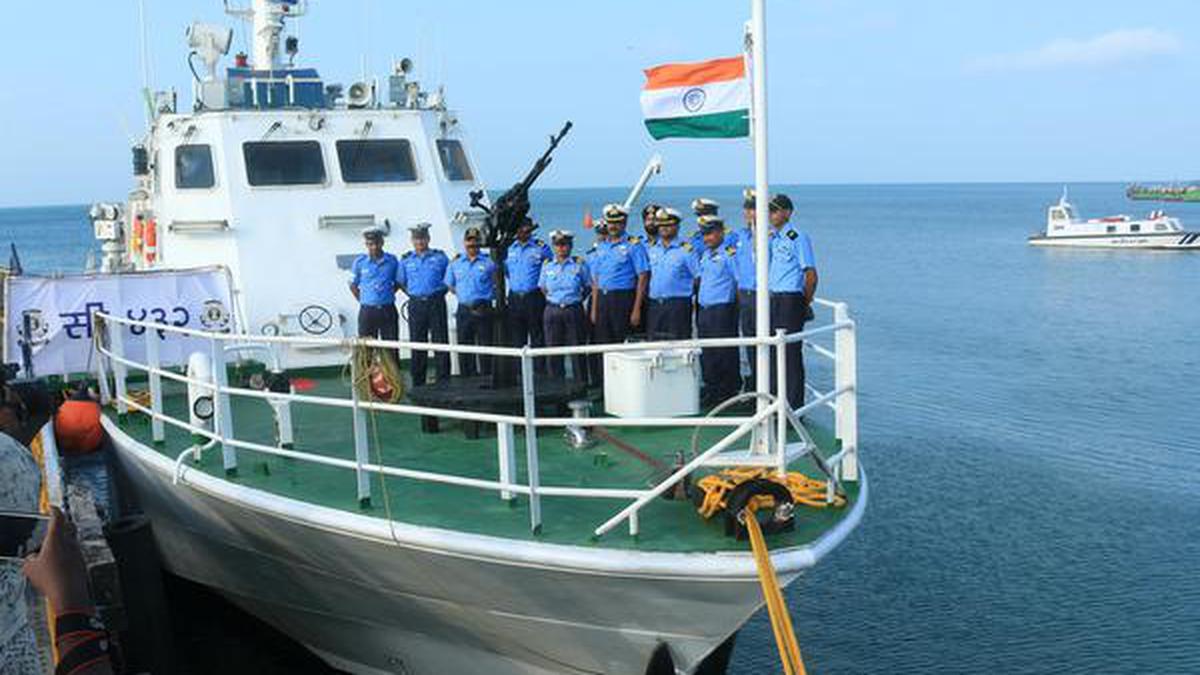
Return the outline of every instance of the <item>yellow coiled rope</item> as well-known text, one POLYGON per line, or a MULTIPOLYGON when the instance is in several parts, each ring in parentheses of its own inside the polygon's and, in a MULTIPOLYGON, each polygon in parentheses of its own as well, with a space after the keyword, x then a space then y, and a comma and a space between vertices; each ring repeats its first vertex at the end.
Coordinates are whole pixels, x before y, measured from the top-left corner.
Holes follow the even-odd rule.
POLYGON ((353 361, 353 370, 357 375, 352 385, 356 390, 361 401, 380 400, 387 403, 396 403, 404 397, 405 391, 404 379, 398 362, 390 351, 371 347, 355 346, 351 357, 353 361))
MULTIPOLYGON (((798 472, 790 472, 781 477, 773 469, 754 467, 748 468, 732 468, 704 477, 695 484, 705 494, 698 511, 706 520, 726 509, 729 493, 740 484, 749 480, 763 479, 782 484, 789 490, 795 503, 814 508, 843 507, 846 499, 841 495, 835 495, 832 503, 826 500, 828 485, 826 481, 816 480, 798 472)), ((752 499, 751 504, 756 508, 774 507, 774 499, 768 495, 759 495, 752 499)))

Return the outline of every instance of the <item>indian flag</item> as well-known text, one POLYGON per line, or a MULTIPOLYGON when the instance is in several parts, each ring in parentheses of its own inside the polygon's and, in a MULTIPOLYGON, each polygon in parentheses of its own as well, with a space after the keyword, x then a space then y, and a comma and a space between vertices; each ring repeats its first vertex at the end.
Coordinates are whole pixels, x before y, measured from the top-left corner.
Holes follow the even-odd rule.
POLYGON ((674 137, 695 138, 724 138, 747 137, 750 132, 749 112, 751 96, 744 57, 740 56, 692 63, 665 64, 645 70, 647 80, 641 95, 641 103, 647 129, 655 140, 674 137))

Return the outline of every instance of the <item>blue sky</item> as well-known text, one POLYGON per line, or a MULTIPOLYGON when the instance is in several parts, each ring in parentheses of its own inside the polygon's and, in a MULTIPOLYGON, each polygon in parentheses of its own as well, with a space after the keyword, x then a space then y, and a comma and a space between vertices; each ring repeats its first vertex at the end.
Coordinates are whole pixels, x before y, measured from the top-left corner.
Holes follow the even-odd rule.
MULTIPOLYGON (((1028 0, 769 0, 772 169, 775 182, 836 183, 996 181, 1168 180, 1200 177, 1198 2, 1179 0, 1136 3, 1028 0)), ((448 98, 470 132, 483 176, 493 187, 509 185, 564 119, 577 124, 543 186, 623 185, 633 182, 649 154, 659 150, 666 160, 665 184, 747 183, 753 167, 748 146, 741 141, 652 143, 641 125, 638 97, 644 66, 736 54, 749 0, 611 0, 596 2, 442 0, 422 3, 393 0, 312 0, 313 13, 301 23, 302 57, 334 82, 355 80, 365 55, 373 72, 385 74, 393 57, 413 56, 422 82, 446 84, 448 98)), ((70 203, 122 197, 128 188, 128 138, 142 129, 136 0, 19 4, 7 8, 0 77, 1 206, 70 203)), ((183 30, 193 20, 236 23, 222 16, 220 0, 147 0, 155 85, 178 88, 183 104, 191 100, 183 30)))

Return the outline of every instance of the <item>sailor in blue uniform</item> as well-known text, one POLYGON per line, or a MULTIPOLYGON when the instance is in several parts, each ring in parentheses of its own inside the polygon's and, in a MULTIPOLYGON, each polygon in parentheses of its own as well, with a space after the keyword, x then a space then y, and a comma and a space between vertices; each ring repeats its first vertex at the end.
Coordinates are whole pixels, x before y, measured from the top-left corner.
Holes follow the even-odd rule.
MULTIPOLYGON (((527 344, 534 348, 544 346, 543 315, 545 308, 545 299, 538 286, 540 272, 544 262, 552 258, 551 248, 542 240, 533 238, 532 233, 538 226, 528 218, 517 228, 516 239, 508 248, 505 269, 508 282, 508 314, 510 335, 513 347, 522 347, 527 344)), ((545 359, 539 358, 535 360, 535 372, 544 373, 546 368, 545 359)))
POLYGON ((383 250, 385 234, 382 228, 372 227, 362 231, 367 253, 358 256, 352 265, 350 287, 351 292, 360 305, 357 322, 358 336, 388 340, 398 340, 399 317, 395 302, 399 263, 395 256, 383 250))
MULTIPOLYGON (((704 215, 699 220, 705 247, 699 258, 700 276, 698 299, 697 329, 699 339, 737 337, 738 330, 736 297, 737 285, 735 260, 737 249, 724 234, 724 223, 718 216, 704 215)), ((701 363, 704 386, 703 399, 709 405, 718 404, 737 394, 740 387, 737 347, 719 348, 707 347, 702 350, 701 363)))
POLYGON ((642 209, 641 214, 645 236, 644 241, 646 246, 648 247, 657 241, 658 235, 657 214, 662 207, 653 203, 645 205, 642 209))
POLYGON ((697 198, 691 202, 691 207, 697 219, 698 226, 689 239, 689 241, 697 251, 703 251, 705 245, 703 233, 703 229, 699 226, 699 220, 704 217, 708 216, 715 217, 719 216, 719 211, 720 207, 719 203, 713 200, 705 198, 697 198))
MULTIPOLYGON (((496 266, 489 256, 480 250, 482 236, 479 228, 471 227, 464 234, 464 253, 457 255, 449 262, 444 282, 459 300, 456 312, 458 344, 487 346, 491 344, 493 327, 493 302, 495 298, 495 280, 496 266)), ((459 370, 463 376, 472 376, 479 372, 491 374, 491 359, 483 355, 459 354, 459 370)))
MULTIPOLYGON (((783 329, 790 334, 802 331, 806 322, 812 318, 811 304, 818 284, 818 277, 811 239, 790 222, 793 211, 793 203, 785 194, 777 194, 770 201, 771 230, 770 235, 769 288, 772 331, 783 329)), ((787 399, 793 409, 802 407, 805 397, 805 374, 801 342, 796 342, 786 347, 787 399)), ((772 388, 777 390, 777 384, 773 383, 772 388)), ((773 365, 772 376, 777 371, 773 365)))
MULTIPOLYGON (((445 296, 447 289, 445 278, 449 260, 445 253, 439 249, 430 248, 430 223, 420 223, 410 229, 413 250, 401 255, 397 281, 399 287, 408 295, 407 312, 410 339, 415 342, 448 343, 448 320, 445 296)), ((414 386, 427 385, 427 367, 428 351, 415 349, 412 354, 411 372, 414 386)), ((448 352, 434 352, 437 382, 447 381, 450 376, 450 361, 448 352)))
MULTIPOLYGON (((554 257, 543 265, 540 272, 539 285, 546 298, 547 304, 544 317, 547 346, 571 346, 583 344, 585 333, 585 323, 583 301, 591 291, 592 275, 585 260, 578 256, 572 256, 573 234, 564 230, 556 230, 551 235, 554 257)), ((552 356, 550 360, 550 374, 554 377, 565 378, 565 365, 563 356, 552 356)), ((579 355, 573 358, 574 379, 582 381, 586 378, 585 356, 579 355)))
POLYGON ((628 338, 631 328, 640 324, 649 278, 649 265, 645 247, 639 237, 631 237, 626 232, 628 213, 620 204, 608 204, 603 211, 607 238, 597 244, 587 259, 592 275, 591 320, 594 326, 594 342, 599 343, 622 343, 628 338))
POLYGON ((674 209, 661 208, 655 216, 659 240, 647 249, 651 274, 648 293, 647 334, 651 340, 660 339, 681 340, 691 337, 692 298, 699 267, 697 253, 690 243, 678 241, 677 236, 681 217, 674 209))
MULTIPOLYGON (((756 215, 756 203, 754 189, 746 189, 743 194, 743 226, 732 233, 733 243, 737 248, 736 261, 738 291, 737 298, 739 324, 742 337, 752 337, 756 335, 756 282, 754 226, 756 215)), ((756 384, 755 377, 757 366, 756 349, 748 346, 747 350, 750 373, 747 389, 753 389, 756 384)))

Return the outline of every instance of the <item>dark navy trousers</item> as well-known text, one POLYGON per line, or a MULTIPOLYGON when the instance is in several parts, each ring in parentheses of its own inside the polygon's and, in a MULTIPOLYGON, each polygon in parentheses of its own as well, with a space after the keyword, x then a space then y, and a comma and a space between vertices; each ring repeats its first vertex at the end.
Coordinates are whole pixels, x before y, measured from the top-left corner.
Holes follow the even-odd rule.
MULTIPOLYGON (((811 315, 811 310, 802 291, 793 293, 772 293, 770 297, 771 321, 772 334, 781 328, 789 334, 801 332, 811 315)), ((803 359, 803 342, 796 342, 785 347, 785 366, 787 378, 787 399, 793 409, 801 407, 805 400, 805 369, 803 359)), ((777 390, 775 356, 773 351, 771 368, 772 382, 772 390, 777 390)))
MULTIPOLYGON (((756 293, 751 290, 739 290, 737 294, 738 318, 742 337, 756 337, 756 293)), ((757 385, 756 377, 757 367, 757 356, 755 346, 744 348, 749 362, 750 374, 746 390, 754 390, 757 385)))
POLYGON ((647 338, 652 341, 659 340, 683 340, 691 337, 691 325, 692 299, 688 298, 651 299, 649 303, 646 326, 647 338))
MULTIPOLYGON (((407 304, 407 310, 410 339, 415 342, 448 343, 448 315, 444 292, 421 297, 411 297, 407 304)), ((428 352, 424 350, 413 350, 411 368, 414 386, 421 386, 427 384, 427 372, 428 352)), ((437 381, 442 382, 450 378, 450 356, 448 352, 436 352, 434 357, 437 381)))
MULTIPOLYGON (((705 347, 702 352, 701 364, 705 398, 714 403, 719 403, 737 394, 740 388, 738 348, 734 347, 723 348, 705 347)), ((736 302, 699 307, 697 322, 698 335, 701 339, 737 337, 738 330, 736 302)))
MULTIPOLYGON (((545 346, 544 315, 546 304, 545 296, 539 289, 525 293, 511 292, 508 297, 508 319, 512 347, 521 348, 527 344, 535 348, 545 346)), ((546 373, 546 358, 540 357, 535 360, 534 366, 537 373, 546 373)))
MULTIPOLYGON (((460 304, 456 312, 457 333, 458 343, 464 345, 490 346, 493 338, 493 307, 489 301, 469 306, 460 304)), ((490 376, 492 364, 490 356, 458 353, 460 374, 464 376, 473 376, 479 373, 490 376)))
MULTIPOLYGON (((551 347, 580 345, 584 343, 585 333, 585 317, 581 302, 567 305, 547 304, 544 315, 544 329, 547 345, 551 347)), ((549 357, 549 372, 552 377, 565 378, 565 359, 562 355, 549 357)), ((573 356, 574 378, 579 381, 587 381, 586 360, 584 355, 573 356)))

